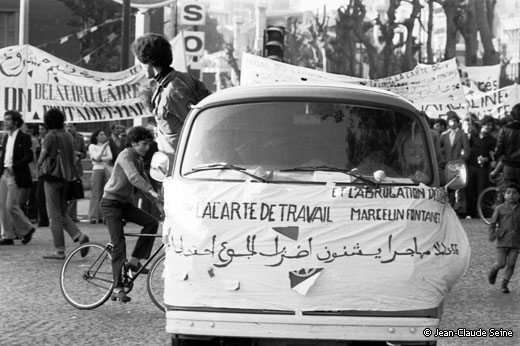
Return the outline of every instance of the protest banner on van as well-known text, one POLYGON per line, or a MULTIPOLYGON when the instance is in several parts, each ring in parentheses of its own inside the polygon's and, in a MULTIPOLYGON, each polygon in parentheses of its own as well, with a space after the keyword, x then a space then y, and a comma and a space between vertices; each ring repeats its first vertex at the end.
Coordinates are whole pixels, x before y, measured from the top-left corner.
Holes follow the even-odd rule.
POLYGON ((169 245, 166 251, 166 265, 165 278, 165 303, 176 306, 210 306, 286 310, 373 310, 388 311, 426 309, 438 307, 468 264, 470 248, 466 235, 444 194, 437 189, 424 186, 385 186, 377 190, 361 189, 355 186, 294 185, 245 183, 235 184, 216 184, 212 181, 194 183, 180 180, 169 180, 164 182, 165 194, 180 197, 168 199, 166 208, 177 214, 164 225, 164 239, 169 245))
POLYGON ((2 119, 6 110, 12 109, 22 111, 26 122, 42 122, 45 111, 52 107, 58 107, 64 112, 67 122, 88 122, 127 119, 149 115, 141 97, 141 91, 148 85, 149 81, 145 73, 141 73, 141 68, 136 66, 120 72, 111 73, 91 71, 66 62, 30 45, 21 45, 0 49, 0 119, 2 119))

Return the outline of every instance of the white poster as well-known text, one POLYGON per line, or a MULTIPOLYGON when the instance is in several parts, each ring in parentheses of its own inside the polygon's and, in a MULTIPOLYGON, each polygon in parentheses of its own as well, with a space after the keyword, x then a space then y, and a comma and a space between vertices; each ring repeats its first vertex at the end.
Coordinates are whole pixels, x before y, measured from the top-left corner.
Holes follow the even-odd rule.
POLYGON ((245 85, 278 82, 303 81, 324 82, 360 82, 366 80, 354 77, 343 75, 328 73, 308 68, 288 64, 246 53, 243 53, 241 63, 240 85, 245 85))
POLYGON ((0 119, 2 119, 6 110, 13 109, 22 112, 25 122, 42 122, 45 111, 52 107, 58 107, 64 112, 67 122, 89 122, 128 119, 149 115, 142 101, 141 94, 148 84, 149 80, 138 65, 124 71, 112 73, 98 72, 85 69, 66 62, 30 45, 20 45, 0 49, 0 119))
POLYGON ((468 103, 468 111, 476 115, 480 119, 488 114, 496 118, 502 118, 509 114, 514 105, 520 102, 519 93, 519 88, 518 83, 510 86, 487 92, 481 92, 473 88, 466 88, 466 96, 468 103))
POLYGON ((376 190, 360 189, 354 186, 314 186, 247 183, 223 184, 167 180, 164 185, 166 194, 179 197, 166 200, 168 225, 164 230, 167 241, 165 280, 165 303, 176 306, 206 306, 290 310, 368 310, 391 311, 436 308, 467 267, 470 250, 465 232, 441 191, 435 188, 411 186, 386 187, 376 190))
POLYGON ((407 99, 415 105, 418 109, 426 112, 429 117, 436 118, 450 111, 456 111, 460 117, 464 117, 467 113, 467 103, 457 66, 456 59, 451 59, 442 62, 430 65, 424 64, 418 64, 413 70, 385 78, 378 79, 369 81, 369 85, 386 89, 395 93, 407 99))
POLYGON ((295 81, 354 82, 391 91, 409 100, 420 110, 424 111, 431 117, 437 117, 451 110, 456 111, 462 118, 467 112, 467 103, 457 67, 456 60, 452 59, 439 63, 431 65, 420 64, 410 71, 385 78, 370 80, 323 72, 279 62, 269 59, 244 53, 242 57, 241 85, 271 82, 295 81))
POLYGON ((500 68, 500 64, 490 66, 468 66, 464 67, 461 71, 463 84, 470 87, 475 86, 479 91, 483 92, 487 92, 494 91, 499 89, 500 68))

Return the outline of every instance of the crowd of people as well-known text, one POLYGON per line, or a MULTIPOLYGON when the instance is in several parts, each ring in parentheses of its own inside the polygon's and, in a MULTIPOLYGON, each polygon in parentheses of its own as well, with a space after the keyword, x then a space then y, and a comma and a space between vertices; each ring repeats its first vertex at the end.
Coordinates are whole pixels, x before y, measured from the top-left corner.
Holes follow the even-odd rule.
MULTIPOLYGON (((89 237, 78 226, 77 200, 67 200, 68 181, 83 175, 83 162, 87 157, 92 163, 88 223, 106 223, 114 249, 112 265, 115 285, 114 298, 124 301, 130 301, 121 284, 120 275, 123 265, 135 271, 140 269, 140 261, 149 257, 154 238, 143 237, 138 240, 130 258, 126 254, 126 246, 123 228, 127 220, 143 226, 141 233, 152 234, 158 231, 158 221, 163 215, 160 185, 149 177, 151 156, 158 150, 171 155, 175 151, 178 135, 191 106, 210 94, 203 84, 186 73, 179 72, 171 68, 172 54, 168 39, 156 34, 146 34, 135 41, 132 48, 148 77, 156 80, 157 87, 150 101, 157 125, 158 138, 151 130, 141 126, 132 127, 127 131, 120 123, 111 123, 110 134, 100 129, 93 132, 88 147, 73 122, 65 124, 65 115, 57 108, 51 108, 44 115, 44 122, 40 124, 25 124, 20 112, 14 110, 4 113, 5 134, 0 152, 0 220, 1 232, 0 245, 14 245, 18 238, 23 245, 30 242, 37 227, 50 227, 54 244, 54 251, 43 258, 63 260, 66 256, 64 230, 74 242, 82 244, 89 241, 89 237), (49 173, 43 167, 51 159, 62 162, 59 177, 49 173)), ((490 228, 490 240, 497 241, 497 261, 489 272, 488 281, 494 284, 500 268, 507 267, 501 290, 508 294, 507 284, 513 273, 520 246, 520 103, 513 107, 509 118, 497 120, 489 115, 480 119, 471 114, 462 120, 453 110, 436 119, 429 119, 437 159, 440 164, 455 160, 464 160, 468 168, 468 183, 466 188, 458 190, 449 196, 450 202, 461 217, 477 218, 477 200, 479 193, 492 183, 491 179, 501 174, 505 200, 495 211, 490 228)), ((417 182, 428 181, 428 177, 417 177, 416 173, 424 170, 421 164, 424 144, 411 133, 406 133, 399 142, 404 161, 417 182)))
POLYGON ((508 283, 513 274, 520 249, 520 108, 520 104, 516 104, 512 109, 509 116, 498 120, 488 114, 480 119, 471 114, 461 120, 455 111, 451 111, 437 119, 431 120, 431 128, 438 133, 433 133, 434 141, 440 143, 437 149, 437 157, 440 164, 455 160, 465 161, 468 169, 468 180, 466 188, 456 191, 450 197, 450 202, 460 217, 473 218, 479 217, 477 210, 477 202, 479 194, 487 187, 496 183, 503 196, 493 214, 489 228, 489 241, 496 242, 497 258, 488 275, 489 284, 495 284, 499 270, 505 268, 501 286, 502 293, 510 293, 508 283))
MULTIPOLYGON (((520 148, 520 142, 514 143, 510 140, 504 141, 503 137, 508 127, 520 121, 520 105, 516 105, 508 117, 497 119, 490 115, 486 115, 479 119, 476 115, 472 114, 461 119, 456 112, 450 111, 438 118, 430 119, 431 130, 436 148, 437 160, 441 165, 450 161, 461 160, 466 163, 468 170, 468 183, 466 188, 455 191, 450 197, 450 202, 459 216, 467 218, 478 218, 477 201, 479 194, 487 187, 496 183, 497 176, 504 170, 504 163, 507 167, 505 171, 510 171, 517 160, 520 168, 520 155, 511 160, 510 155, 505 155, 505 147, 510 148, 507 152, 512 153, 514 147, 520 148)), ((507 181, 519 183, 520 169, 516 174, 516 181, 507 181)), ((513 177, 515 174, 508 173, 513 177)))
MULTIPOLYGON (((154 237, 142 237, 138 239, 131 256, 127 259, 125 238, 123 228, 127 221, 141 225, 143 234, 157 234, 159 220, 163 217, 161 185, 151 179, 149 172, 152 155, 159 150, 172 155, 177 142, 178 134, 191 107, 210 93, 202 83, 187 73, 177 71, 171 67, 173 57, 169 41, 163 36, 155 34, 146 34, 135 41, 132 48, 149 78, 154 78, 158 85, 149 105, 156 117, 158 138, 153 130, 140 126, 131 127, 127 132, 123 125, 115 122, 111 124, 109 135, 100 129, 93 132, 87 147, 82 135, 76 131, 76 124, 69 122, 65 124, 65 114, 58 108, 52 108, 46 111, 41 124, 25 124, 20 112, 14 110, 4 113, 5 134, 0 152, 0 220, 1 232, 0 245, 14 245, 18 238, 23 245, 30 242, 37 227, 50 227, 54 244, 54 251, 43 256, 44 259, 62 260, 66 258, 64 230, 79 245, 89 241, 89 236, 78 227, 77 199, 67 197, 71 181, 83 176, 83 163, 87 159, 92 162, 88 216, 89 223, 106 223, 113 249, 114 298, 125 302, 130 300, 123 289, 120 278, 122 267, 138 272, 141 266, 140 261, 149 257, 154 241, 154 237)), ((83 248, 80 255, 86 256, 89 248, 83 248)))

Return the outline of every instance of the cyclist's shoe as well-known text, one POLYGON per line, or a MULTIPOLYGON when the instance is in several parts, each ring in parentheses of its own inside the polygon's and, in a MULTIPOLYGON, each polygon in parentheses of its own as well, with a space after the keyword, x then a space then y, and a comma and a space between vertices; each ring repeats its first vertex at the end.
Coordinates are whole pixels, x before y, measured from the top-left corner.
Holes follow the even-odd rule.
POLYGON ((132 300, 131 299, 131 298, 126 295, 126 293, 123 288, 117 288, 113 291, 111 299, 114 301, 121 301, 122 303, 126 303, 132 300))
MULTIPOLYGON (((142 268, 142 264, 140 263, 139 263, 136 265, 133 264, 129 262, 127 262, 126 265, 127 269, 129 269, 132 273, 134 275, 142 268)), ((149 272, 150 271, 146 268, 143 268, 141 272, 143 274, 148 274, 149 272)))
POLYGON ((495 284, 497 276, 499 270, 494 267, 490 270, 488 277, 488 280, 490 284, 495 284))

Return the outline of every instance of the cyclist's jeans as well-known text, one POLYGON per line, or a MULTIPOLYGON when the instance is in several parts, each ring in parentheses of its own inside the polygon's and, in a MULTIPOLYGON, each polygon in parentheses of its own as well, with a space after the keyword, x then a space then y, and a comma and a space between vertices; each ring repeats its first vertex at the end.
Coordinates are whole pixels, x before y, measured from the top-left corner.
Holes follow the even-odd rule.
MULTIPOLYGON (((114 287, 118 287, 122 286, 121 277, 121 270, 123 265, 126 260, 126 246, 123 220, 134 223, 143 227, 140 234, 156 234, 158 230, 158 222, 154 217, 138 208, 131 203, 124 203, 117 201, 103 198, 101 201, 101 210, 107 224, 113 246, 113 255, 112 266, 114 282, 114 287)), ((153 247, 154 237, 139 237, 132 253, 132 257, 143 259, 148 259, 151 253, 153 247)))

